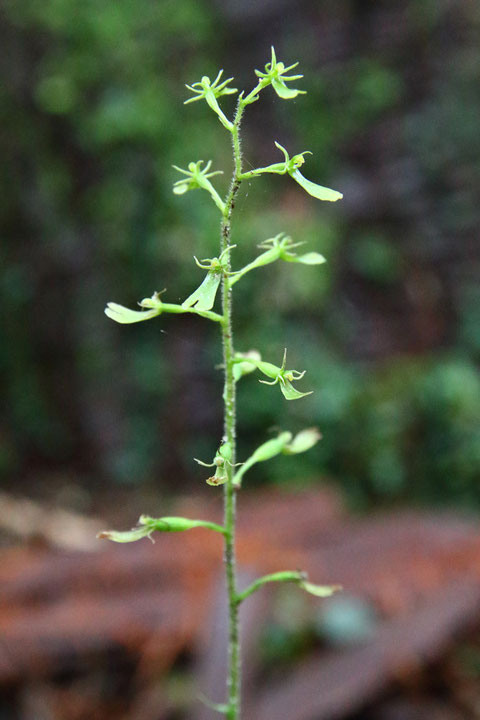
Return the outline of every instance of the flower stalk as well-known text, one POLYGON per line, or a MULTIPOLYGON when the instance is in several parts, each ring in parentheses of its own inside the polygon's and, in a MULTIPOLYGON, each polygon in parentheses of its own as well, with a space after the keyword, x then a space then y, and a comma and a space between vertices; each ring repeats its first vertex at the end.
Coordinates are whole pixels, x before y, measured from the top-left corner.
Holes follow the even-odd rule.
POLYGON ((298 391, 292 383, 303 378, 305 371, 286 369, 286 349, 281 366, 263 360, 258 351, 239 352, 234 349, 232 291, 235 284, 247 273, 279 260, 308 266, 324 264, 325 258, 317 252, 298 254, 292 251, 301 244, 282 233, 261 243, 262 253, 240 270, 232 270, 232 217, 242 180, 266 174, 289 175, 310 195, 320 200, 335 201, 342 197, 341 193, 316 184, 302 176, 298 169, 304 162, 304 152, 291 156, 278 142, 277 147, 284 154, 284 161, 243 173, 240 127, 245 107, 258 100, 261 91, 269 85, 282 100, 293 99, 304 92, 286 84, 300 79, 303 75, 287 75, 298 63, 288 66, 278 61, 272 47, 271 61, 265 65, 265 72, 255 70, 259 83, 247 94, 239 93, 233 120, 228 119, 218 102, 222 96, 237 93, 236 89, 229 87, 232 77, 221 82, 222 72, 212 82, 207 76, 187 87, 193 94, 185 103, 204 100, 231 136, 233 167, 229 188, 223 200, 210 179, 222 173, 210 172, 211 162, 203 166, 203 161, 190 162, 186 169, 173 166, 183 176, 174 184, 173 191, 178 196, 196 189, 206 190, 221 214, 219 256, 195 262, 207 273, 200 285, 180 304, 163 303, 158 292, 140 302, 140 310, 132 310, 116 303, 108 303, 105 314, 119 324, 130 324, 152 319, 166 313, 174 314, 193 313, 218 324, 222 340, 224 381, 223 385, 224 419, 223 437, 212 462, 196 461, 201 465, 216 469, 205 482, 211 486, 223 486, 224 508, 223 524, 177 517, 152 518, 142 515, 137 526, 127 532, 105 531, 98 536, 121 543, 150 538, 153 532, 175 532, 203 528, 221 533, 224 543, 224 561, 228 607, 228 658, 226 703, 206 703, 229 720, 240 720, 241 669, 240 664, 239 609, 242 602, 266 584, 276 582, 288 582, 317 597, 327 597, 340 588, 335 585, 316 585, 308 581, 303 571, 283 571, 260 577, 242 591, 238 591, 236 567, 236 504, 243 477, 257 463, 267 461, 278 455, 293 455, 308 451, 322 438, 317 428, 307 428, 295 434, 283 430, 275 438, 265 441, 242 463, 236 463, 236 384, 245 376, 257 371, 269 380, 259 380, 265 385, 278 385, 285 400, 297 400, 312 393, 298 391), (212 311, 221 287, 221 314, 212 311))

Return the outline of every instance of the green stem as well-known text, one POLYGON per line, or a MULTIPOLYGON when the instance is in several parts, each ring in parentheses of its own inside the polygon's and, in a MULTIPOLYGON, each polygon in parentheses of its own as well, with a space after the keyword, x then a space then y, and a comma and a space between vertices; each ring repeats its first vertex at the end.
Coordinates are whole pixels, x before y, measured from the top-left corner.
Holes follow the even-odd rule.
POLYGON ((222 216, 225 212, 225 204, 211 182, 207 178, 204 182, 203 186, 210 194, 215 203, 222 214, 222 216))
POLYGON ((228 720, 237 720, 240 716, 240 686, 241 674, 236 569, 235 537, 236 513, 236 492, 233 482, 233 467, 235 463, 236 443, 236 422, 235 383, 233 373, 234 361, 234 352, 232 330, 232 293, 227 273, 231 272, 230 253, 225 252, 231 245, 231 217, 239 187, 242 167, 239 128, 244 107, 241 97, 238 103, 232 130, 232 136, 234 167, 231 184, 226 198, 221 228, 221 252, 225 254, 225 271, 222 281, 222 300, 223 316, 222 331, 224 366, 224 429, 225 441, 230 444, 232 451, 231 461, 227 466, 227 481, 224 487, 225 566, 229 611, 228 670, 227 682, 228 700, 226 716, 228 720))

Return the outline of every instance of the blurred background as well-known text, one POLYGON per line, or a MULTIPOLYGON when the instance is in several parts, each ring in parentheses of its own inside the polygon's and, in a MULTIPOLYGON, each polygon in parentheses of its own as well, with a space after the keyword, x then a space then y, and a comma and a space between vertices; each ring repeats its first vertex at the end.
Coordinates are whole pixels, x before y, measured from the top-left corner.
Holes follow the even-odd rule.
MULTIPOLYGON (((480 6, 471 0, 376 1, 200 0, 49 0, 3 0, 0 10, 1 183, 0 368, 3 401, 0 413, 0 470, 4 521, 0 521, 8 582, 31 577, 33 562, 46 562, 53 551, 59 597, 64 578, 58 564, 74 524, 86 545, 92 516, 132 526, 141 511, 160 514, 179 497, 213 496, 192 457, 212 458, 221 434, 221 352, 215 327, 195 317, 169 317, 125 328, 106 319, 102 308, 111 300, 130 306, 164 287, 169 302, 181 302, 204 277, 192 260, 218 254, 218 211, 205 194, 172 195, 173 163, 185 168, 190 160, 209 159, 226 175, 215 180, 222 195, 230 181, 230 139, 204 102, 182 107, 188 91, 183 87, 223 68, 235 87, 250 89, 255 83, 254 68, 263 69, 273 44, 284 63, 300 62, 302 96, 284 103, 268 88, 248 111, 243 127, 245 165, 255 167, 278 161, 275 139, 294 153, 309 149, 304 175, 345 194, 342 203, 315 202, 286 177, 265 177, 242 186, 234 221, 235 267, 252 260, 258 243, 282 231, 325 255, 329 263, 318 268, 275 264, 245 277, 235 295, 235 341, 238 349, 257 348, 274 363, 288 347, 289 366, 308 371, 300 389, 316 391, 298 403, 286 403, 279 392, 260 387, 252 375, 241 382, 239 397, 239 455, 244 458, 277 426, 295 431, 315 423, 324 440, 308 454, 259 465, 254 480, 266 503, 293 489, 320 506, 343 527, 386 513, 393 521, 414 506, 419 528, 413 547, 424 541, 423 512, 466 512, 475 519, 465 532, 470 542, 480 503, 480 287, 479 283, 480 155, 480 6)), ((8 680, 1 718, 74 718, 71 696, 66 714, 44 695, 52 685, 22 665, 8 680)), ((293 659, 306 631, 275 620, 265 659, 283 641, 293 659)), ((356 598, 337 612, 366 629, 371 612, 356 598)), ((98 693, 84 716, 108 718, 98 693)), ((92 671, 81 652, 83 675, 76 664, 63 687, 92 671)), ((165 667, 191 667, 184 647, 165 667)), ((183 717, 175 703, 151 718, 183 717)), ((138 655, 122 664, 121 677, 131 677, 138 655)), ((115 716, 136 717, 128 700, 115 716)), ((316 707, 304 720, 332 717, 316 707)), ((222 104, 230 115, 236 99, 227 97, 222 104)), ((475 649, 471 666, 480 669, 480 650, 475 649)), ((405 712, 380 718, 422 718, 405 712)), ((281 617, 304 616, 297 607, 281 617)), ((302 527, 302 513, 291 521, 302 527)))

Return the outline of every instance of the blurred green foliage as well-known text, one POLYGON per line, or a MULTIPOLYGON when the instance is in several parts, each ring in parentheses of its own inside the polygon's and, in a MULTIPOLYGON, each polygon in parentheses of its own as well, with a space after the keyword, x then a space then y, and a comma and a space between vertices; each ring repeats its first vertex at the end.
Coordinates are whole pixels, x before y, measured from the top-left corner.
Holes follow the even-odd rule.
POLYGON ((276 36, 251 32, 247 6, 236 13, 206 0, 103 0, 54 0, 50 2, 4 0, 0 97, 2 176, 0 274, 0 374, 5 402, 0 416, 0 472, 5 479, 30 478, 40 470, 68 469, 90 481, 99 478, 126 483, 156 482, 171 490, 201 482, 203 475, 190 458, 212 455, 220 433, 219 375, 211 368, 221 360, 215 331, 200 320, 167 318, 126 329, 108 322, 101 311, 109 299, 128 305, 165 287, 172 303, 184 299, 202 278, 191 256, 210 257, 217 252, 218 212, 200 192, 178 199, 170 190, 176 175, 170 166, 202 158, 227 171, 218 188, 225 189, 231 160, 228 137, 206 105, 183 106, 184 86, 223 67, 240 88, 253 82, 253 68, 268 62, 271 41, 288 63, 299 58, 308 94, 287 105, 266 94, 245 120, 245 165, 277 161, 276 138, 292 152, 313 149, 304 169, 307 177, 345 192, 345 201, 332 208, 303 197, 287 178, 257 179, 243 185, 234 233, 236 267, 251 260, 257 243, 283 230, 328 258, 328 265, 317 268, 277 265, 253 272, 238 284, 236 341, 239 349, 256 348, 275 363, 288 345, 290 366, 309 370, 301 389, 319 388, 313 396, 291 405, 252 378, 243 379, 239 401, 241 451, 248 453, 276 426, 295 431, 316 419, 324 441, 306 456, 257 468, 259 481, 304 482, 328 474, 343 484, 353 502, 362 506, 380 500, 452 501, 472 505, 480 501, 480 382, 476 371, 480 348, 478 221, 480 56, 474 33, 480 22, 478 6, 461 1, 455 9, 429 2, 359 4, 349 0, 286 11, 273 3, 263 11, 276 36))

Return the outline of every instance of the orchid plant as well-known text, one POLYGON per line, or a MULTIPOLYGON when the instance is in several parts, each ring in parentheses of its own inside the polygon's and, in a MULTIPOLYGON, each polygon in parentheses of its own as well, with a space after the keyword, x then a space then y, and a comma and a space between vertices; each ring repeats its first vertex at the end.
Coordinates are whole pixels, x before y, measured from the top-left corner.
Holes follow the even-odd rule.
POLYGON ((222 80, 222 70, 212 82, 207 76, 187 87, 193 94, 184 104, 205 100, 231 137, 233 153, 233 172, 229 188, 223 200, 211 181, 221 171, 210 171, 211 162, 190 162, 186 169, 173 166, 183 176, 173 185, 173 192, 179 196, 196 189, 206 190, 218 209, 221 220, 219 257, 194 261, 206 274, 200 285, 181 304, 165 303, 158 292, 139 302, 140 310, 133 310, 113 302, 108 303, 105 314, 117 323, 128 324, 149 320, 166 313, 180 314, 192 313, 218 324, 223 344, 224 400, 224 432, 211 463, 195 459, 200 465, 212 468, 206 482, 213 487, 222 486, 224 497, 224 517, 222 526, 209 521, 176 517, 153 518, 141 515, 136 527, 128 532, 104 531, 99 536, 121 544, 151 537, 153 532, 179 532, 201 527, 222 534, 225 548, 225 569, 229 619, 228 662, 225 701, 218 703, 209 703, 214 710, 225 715, 228 720, 240 720, 240 647, 238 614, 240 606, 247 598, 267 583, 294 583, 302 590, 319 597, 328 597, 339 588, 334 585, 316 585, 308 581, 305 573, 297 570, 277 572, 260 578, 244 589, 239 589, 237 583, 235 542, 236 524, 236 498, 245 475, 255 465, 281 454, 290 455, 309 451, 322 437, 316 428, 306 428, 294 436, 290 431, 280 431, 278 436, 261 444, 249 458, 238 464, 236 454, 236 386, 243 377, 259 371, 264 385, 278 385, 284 398, 290 402, 310 395, 294 386, 306 373, 286 368, 286 349, 280 366, 263 359, 257 350, 239 351, 234 348, 232 329, 232 299, 234 286, 248 273, 278 260, 310 266, 324 264, 325 258, 315 250, 298 255, 295 249, 302 245, 283 233, 260 243, 259 248, 262 252, 243 268, 232 270, 232 256, 236 246, 231 243, 232 219, 236 198, 242 181, 266 174, 289 175, 310 195, 320 200, 333 202, 342 198, 342 194, 308 180, 299 170, 305 161, 306 151, 291 156, 283 146, 274 142, 284 157, 284 161, 247 171, 243 170, 240 129, 242 118, 247 106, 257 101, 261 92, 270 86, 281 99, 290 100, 305 92, 292 87, 291 83, 301 79, 303 75, 288 75, 299 63, 288 66, 278 61, 273 46, 270 60, 263 71, 256 70, 258 83, 248 94, 240 92, 235 113, 230 121, 217 102, 222 96, 238 93, 230 84, 233 78, 222 80), (217 313, 213 309, 221 287, 221 309, 217 313))

